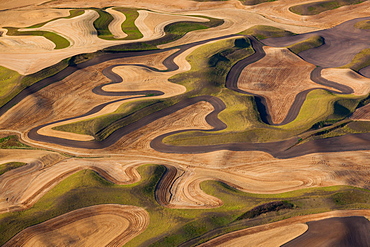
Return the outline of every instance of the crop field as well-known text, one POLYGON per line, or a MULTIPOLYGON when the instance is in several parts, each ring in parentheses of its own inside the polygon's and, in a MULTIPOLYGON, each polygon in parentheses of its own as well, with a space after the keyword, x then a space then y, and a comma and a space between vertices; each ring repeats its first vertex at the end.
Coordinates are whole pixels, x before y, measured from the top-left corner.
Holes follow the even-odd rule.
POLYGON ((27 2, 17 0, 0 2, 0 245, 5 246, 223 246, 370 246, 370 42, 370 1, 352 0, 303 1, 283 0, 124 0, 110 1, 34 0, 27 2))

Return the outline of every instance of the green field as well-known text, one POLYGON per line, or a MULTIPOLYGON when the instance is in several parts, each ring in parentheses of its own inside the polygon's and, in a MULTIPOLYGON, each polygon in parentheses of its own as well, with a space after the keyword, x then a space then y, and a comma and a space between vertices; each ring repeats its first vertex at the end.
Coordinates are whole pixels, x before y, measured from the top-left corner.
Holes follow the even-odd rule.
POLYGON ((62 181, 45 195, 31 208, 23 211, 7 213, 0 215, 0 229, 7 229, 0 237, 0 244, 3 244, 15 234, 28 226, 34 225, 79 208, 102 204, 116 204, 133 205, 145 208, 150 214, 150 223, 147 229, 138 237, 130 241, 126 246, 173 246, 195 238, 194 242, 199 243, 221 234, 235 230, 276 221, 295 216, 344 209, 355 209, 370 208, 370 191, 348 186, 340 186, 305 189, 279 194, 254 194, 242 192, 220 182, 208 181, 202 183, 201 188, 207 193, 221 199, 225 205, 218 208, 210 209, 172 209, 164 207, 158 204, 154 197, 156 185, 166 169, 164 166, 149 165, 139 167, 138 171, 142 175, 142 180, 136 183, 128 185, 116 185, 104 179, 94 172, 89 170, 83 170, 69 177, 62 181), (259 205, 271 202, 282 201, 288 202, 294 205, 293 209, 285 209, 264 213, 251 218, 246 218, 244 214, 259 205), (158 222, 166 222, 166 224, 158 224, 158 222), (244 215, 243 219, 238 218, 244 215))

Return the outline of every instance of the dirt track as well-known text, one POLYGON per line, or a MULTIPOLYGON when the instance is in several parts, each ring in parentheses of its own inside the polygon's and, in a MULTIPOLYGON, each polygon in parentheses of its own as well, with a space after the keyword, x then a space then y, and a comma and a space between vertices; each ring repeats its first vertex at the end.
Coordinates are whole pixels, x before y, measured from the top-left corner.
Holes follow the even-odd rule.
POLYGON ((143 209, 138 207, 113 204, 106 204, 104 205, 98 205, 80 209, 67 213, 37 225, 27 228, 16 235, 3 246, 54 246, 62 244, 68 244, 68 246, 122 246, 130 240, 138 235, 145 230, 149 223, 149 214, 143 209))

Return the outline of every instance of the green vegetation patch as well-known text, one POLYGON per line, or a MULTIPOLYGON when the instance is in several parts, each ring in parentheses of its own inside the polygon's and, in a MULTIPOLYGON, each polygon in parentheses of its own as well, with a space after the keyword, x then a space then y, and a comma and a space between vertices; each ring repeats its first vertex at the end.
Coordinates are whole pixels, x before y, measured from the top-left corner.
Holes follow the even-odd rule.
POLYGON ((70 12, 69 16, 66 17, 56 18, 53 19, 45 22, 40 23, 27 27, 28 28, 37 28, 41 27, 50 22, 58 19, 68 19, 76 17, 85 13, 85 11, 81 9, 74 9, 69 11, 70 12))
POLYGON ((18 31, 18 28, 8 27, 3 27, 8 30, 7 35, 12 36, 42 36, 48 39, 55 44, 55 49, 61 49, 66 48, 70 46, 70 42, 65 38, 55 33, 47 31, 18 31))
POLYGON ((122 12, 126 17, 125 21, 123 22, 121 26, 124 33, 125 32, 127 35, 128 36, 123 39, 127 40, 132 40, 139 39, 143 37, 143 35, 140 31, 135 24, 135 21, 139 16, 138 10, 129 8, 118 7, 113 9, 122 12))
POLYGON ((331 1, 322 1, 298 5, 290 7, 289 10, 294 13, 300 15, 315 15, 320 13, 326 11, 338 8, 342 6, 349 5, 358 4, 363 2, 366 0, 335 0, 331 1))
POLYGON ((370 20, 365 20, 357 22, 354 26, 359 29, 370 29, 370 20))
POLYGON ((278 28, 270 26, 262 25, 256 25, 240 33, 240 34, 245 35, 251 35, 255 37, 260 40, 268 38, 281 37, 296 35, 294 33, 278 28))
POLYGON ((6 172, 23 166, 27 164, 26 163, 18 162, 8 162, 10 163, 0 164, 0 176, 6 172))
POLYGON ((300 54, 299 53, 307 50, 310 49, 318 47, 324 44, 325 43, 324 38, 318 35, 314 35, 305 40, 302 41, 289 46, 288 47, 289 50, 296 54, 300 54))
POLYGON ((370 66, 370 48, 366 48, 368 49, 363 49, 362 51, 355 55, 355 56, 351 62, 348 64, 341 67, 343 68, 349 68, 357 72, 363 68, 370 66))
POLYGON ((20 82, 22 78, 22 76, 17 72, 4 67, 0 66, 0 101, 12 92, 17 85, 19 85, 20 82))
POLYGON ((14 135, 13 135, 1 138, 0 139, 0 149, 30 149, 31 147, 27 145, 20 142, 18 136, 14 135))
POLYGON ((277 0, 238 0, 240 1, 245 5, 255 5, 266 2, 273 2, 277 0))
POLYGON ((0 215, 0 228, 5 229, 0 236, 0 245, 4 243, 17 233, 25 228, 77 209, 100 204, 115 204, 132 205, 144 208, 150 214, 150 222, 148 228, 138 237, 129 242, 124 246, 176 246, 187 241, 192 241, 186 246, 192 246, 228 232, 253 226, 272 222, 295 216, 344 209, 369 209, 370 191, 348 186, 339 186, 305 189, 279 194, 254 194, 242 192, 223 183, 214 181, 206 181, 201 183, 201 187, 206 193, 221 199, 224 203, 221 207, 212 209, 172 209, 160 206, 155 199, 155 192, 158 183, 166 170, 165 166, 147 165, 137 168, 142 180, 136 183, 127 185, 116 185, 104 179, 94 171, 84 170, 68 177, 52 189, 29 209, 17 212, 6 213, 0 215), (242 216, 261 205, 282 201, 288 205, 295 204, 293 209, 283 208, 257 215, 252 218, 246 218, 242 216), (166 222, 166 224, 158 224, 158 222, 166 222))

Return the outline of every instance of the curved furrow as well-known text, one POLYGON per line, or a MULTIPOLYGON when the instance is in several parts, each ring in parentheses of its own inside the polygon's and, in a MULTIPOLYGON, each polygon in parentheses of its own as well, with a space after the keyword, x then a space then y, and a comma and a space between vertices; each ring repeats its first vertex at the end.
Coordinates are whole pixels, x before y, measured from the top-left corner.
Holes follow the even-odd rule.
POLYGON ((2 246, 31 246, 42 245, 46 243, 54 245, 63 242, 72 242, 76 245, 99 246, 122 246, 133 238, 137 236, 145 230, 149 224, 149 215, 147 211, 139 207, 126 205, 112 204, 103 204, 79 209, 73 211, 59 216, 34 226, 27 228, 16 235, 2 246))

